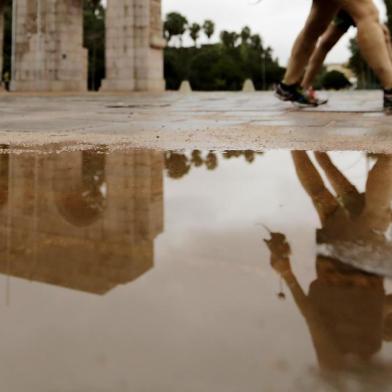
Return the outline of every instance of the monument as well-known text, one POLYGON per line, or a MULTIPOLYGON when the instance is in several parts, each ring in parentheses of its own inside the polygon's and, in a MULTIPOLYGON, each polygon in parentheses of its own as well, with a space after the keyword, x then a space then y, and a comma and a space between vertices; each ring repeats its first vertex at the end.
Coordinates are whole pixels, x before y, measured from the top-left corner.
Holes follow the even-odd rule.
MULTIPOLYGON (((82 92, 87 90, 88 51, 83 46, 83 0, 13 0, 12 69, 11 91, 63 91, 82 92)), ((163 70, 163 48, 165 44, 162 33, 161 8, 160 0, 108 0, 106 16, 106 77, 102 85, 102 91, 159 91, 164 89, 163 70)), ((4 0, 0 0, 0 42, 4 29, 2 25, 4 0)))

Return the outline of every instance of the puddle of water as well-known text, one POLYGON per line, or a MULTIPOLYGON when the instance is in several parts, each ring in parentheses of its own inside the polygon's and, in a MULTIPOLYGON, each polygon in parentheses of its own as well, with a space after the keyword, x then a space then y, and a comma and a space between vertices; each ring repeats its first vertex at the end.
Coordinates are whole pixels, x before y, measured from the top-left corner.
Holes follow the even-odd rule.
POLYGON ((328 154, 278 151, 260 153, 249 151, 218 153, 205 151, 167 152, 132 150, 108 153, 103 145, 93 150, 42 154, 28 152, 24 154, 0 154, 0 293, 1 328, 0 376, 5 391, 169 391, 348 391, 391 390, 392 345, 392 286, 388 277, 392 275, 392 252, 389 230, 391 218, 390 204, 392 196, 392 157, 354 152, 328 154))

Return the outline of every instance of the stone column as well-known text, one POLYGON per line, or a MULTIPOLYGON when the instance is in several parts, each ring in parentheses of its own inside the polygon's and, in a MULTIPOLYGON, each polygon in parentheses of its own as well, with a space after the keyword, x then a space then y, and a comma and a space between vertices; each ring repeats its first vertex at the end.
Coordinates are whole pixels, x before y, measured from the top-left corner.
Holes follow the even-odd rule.
POLYGON ((166 43, 163 37, 161 14, 161 0, 135 0, 136 4, 135 39, 136 37, 135 54, 135 68, 136 90, 141 91, 162 91, 165 87, 163 77, 163 49, 166 43))
POLYGON ((15 91, 85 91, 87 87, 87 50, 83 48, 83 13, 82 0, 14 0, 14 19, 15 23, 14 30, 13 50, 14 56, 11 89, 15 91))
POLYGON ((127 91, 131 91, 135 89, 134 60, 134 0, 108 0, 106 12, 106 79, 102 81, 102 85, 101 90, 118 91, 122 90, 127 91))
POLYGON ((163 69, 163 49, 165 42, 162 36, 161 5, 161 0, 109 0, 107 8, 106 21, 106 80, 103 81, 102 90, 111 91, 160 91, 164 90, 163 69))

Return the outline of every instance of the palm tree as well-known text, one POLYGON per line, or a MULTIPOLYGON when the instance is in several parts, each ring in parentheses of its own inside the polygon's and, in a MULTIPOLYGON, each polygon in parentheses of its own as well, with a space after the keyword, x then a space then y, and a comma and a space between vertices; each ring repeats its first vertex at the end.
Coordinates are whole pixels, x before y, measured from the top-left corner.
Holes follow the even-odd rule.
POLYGON ((214 22, 210 20, 206 20, 203 24, 202 29, 203 27, 204 32, 210 42, 210 40, 215 31, 215 24, 214 22))
POLYGON ((241 42, 243 45, 247 44, 251 36, 251 30, 248 26, 244 26, 240 33, 241 41, 241 42))
POLYGON ((164 22, 164 31, 165 37, 168 43, 171 41, 172 37, 179 36, 180 42, 181 47, 182 45, 182 37, 185 32, 187 28, 188 24, 186 17, 176 12, 168 13, 164 22))
POLYGON ((261 35, 255 34, 250 37, 250 38, 252 46, 255 49, 262 49, 262 40, 260 36, 261 35))
POLYGON ((197 40, 198 40, 201 29, 201 26, 197 23, 193 23, 189 28, 190 37, 191 37, 194 42, 196 48, 197 44, 197 40))
POLYGON ((235 32, 229 32, 224 30, 224 31, 221 32, 220 37, 222 43, 225 47, 230 48, 234 48, 236 45, 239 35, 235 32))

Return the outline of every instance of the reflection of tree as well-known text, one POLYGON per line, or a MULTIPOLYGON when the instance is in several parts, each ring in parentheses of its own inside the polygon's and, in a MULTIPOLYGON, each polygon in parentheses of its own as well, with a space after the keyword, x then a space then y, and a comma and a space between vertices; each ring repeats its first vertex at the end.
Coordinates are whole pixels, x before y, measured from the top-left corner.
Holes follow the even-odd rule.
POLYGON ((167 171, 169 177, 175 179, 181 178, 190 172, 191 165, 188 158, 183 154, 178 153, 174 152, 167 152, 165 155, 165 167, 167 171))
POLYGON ((192 153, 191 163, 192 163, 194 167, 198 167, 202 166, 204 162, 202 157, 201 152, 200 150, 194 150, 192 153))
MULTIPOLYGON (((204 157, 200 150, 193 150, 189 157, 188 154, 171 151, 168 151, 165 155, 165 166, 169 177, 175 179, 181 178, 190 172, 192 167, 197 168, 204 166, 206 169, 211 171, 216 169, 219 165, 219 154, 213 151, 208 151, 204 157)), ((255 152, 251 150, 247 150, 243 151, 239 150, 237 151, 226 151, 222 153, 223 159, 228 159, 244 157, 245 160, 249 163, 253 163, 255 160, 257 155, 262 155, 264 152, 255 152)))
MULTIPOLYGON (((392 198, 392 156, 379 156, 376 163, 368 175, 365 194, 361 194, 336 167, 326 153, 315 153, 315 157, 327 178, 335 194, 329 191, 317 169, 305 152, 293 152, 292 155, 298 177, 304 189, 311 199, 320 219, 321 227, 317 232, 317 243, 327 249, 327 252, 319 252, 316 261, 317 278, 311 283, 308 295, 303 291, 292 270, 290 263, 290 247, 283 234, 273 232, 271 239, 266 241, 271 253, 271 265, 285 281, 291 292, 297 306, 306 320, 315 348, 321 369, 352 369, 368 367, 372 358, 381 348, 383 340, 391 341, 392 317, 391 297, 385 295, 382 277, 371 274, 343 263, 335 254, 345 255, 342 249, 351 254, 356 250, 359 261, 361 248, 357 249, 357 241, 379 247, 386 246, 385 232, 391 220, 390 202, 392 198), (335 247, 340 248, 339 252, 334 251, 335 247)), ((378 366, 372 361, 373 370, 378 366)), ((361 262, 366 266, 366 259, 361 262)))
POLYGON ((218 166, 218 159, 216 154, 212 152, 209 152, 206 158, 205 163, 206 166, 208 170, 215 170, 218 166))

